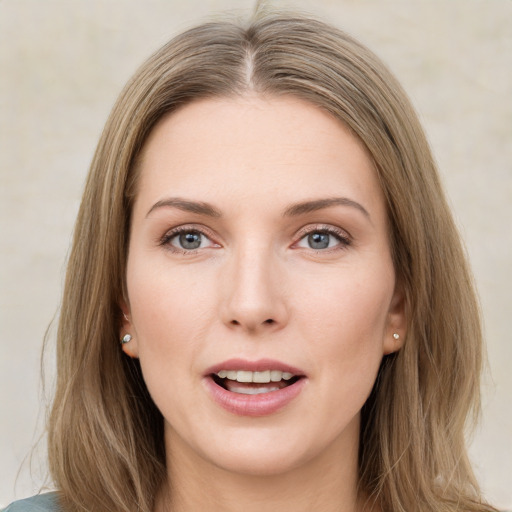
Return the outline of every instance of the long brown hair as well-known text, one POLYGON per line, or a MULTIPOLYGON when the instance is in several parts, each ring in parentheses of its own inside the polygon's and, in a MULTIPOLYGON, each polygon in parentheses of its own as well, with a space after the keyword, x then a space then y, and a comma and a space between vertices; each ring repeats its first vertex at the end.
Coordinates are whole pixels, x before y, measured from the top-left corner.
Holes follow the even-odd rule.
POLYGON ((121 94, 106 125, 92 163, 76 225, 69 261, 58 333, 58 382, 48 427, 50 469, 67 511, 151 511, 166 470, 163 440, 163 420, 147 392, 138 364, 123 355, 118 343, 131 209, 137 189, 137 157, 149 132, 163 115, 199 98, 240 95, 250 90, 262 95, 292 95, 309 101, 345 124, 362 140, 373 158, 388 208, 391 246, 397 278, 405 292, 408 326, 406 343, 399 352, 384 358, 371 396, 363 408, 360 447, 360 490, 385 511, 478 511, 495 510, 483 503, 466 454, 464 431, 468 419, 478 412, 482 343, 479 310, 461 242, 445 200, 431 152, 416 115, 400 85, 375 55, 348 35, 322 22, 296 15, 260 14, 246 26, 228 21, 205 23, 178 36, 157 52, 138 71, 121 94))

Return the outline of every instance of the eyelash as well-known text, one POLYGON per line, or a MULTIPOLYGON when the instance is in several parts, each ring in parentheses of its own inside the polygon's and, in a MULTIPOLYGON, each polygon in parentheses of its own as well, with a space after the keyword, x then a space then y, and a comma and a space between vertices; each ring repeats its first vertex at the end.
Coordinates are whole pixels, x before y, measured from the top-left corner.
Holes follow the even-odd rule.
POLYGON ((193 249, 181 249, 172 245, 171 242, 173 239, 181 234, 188 233, 197 233, 205 237, 212 242, 213 236, 208 230, 207 231, 204 227, 192 225, 184 225, 174 228, 166 233, 159 241, 159 245, 164 246, 168 250, 174 253, 189 255, 197 253, 201 248, 193 249))
MULTIPOLYGON (((297 234, 297 240, 291 247, 295 246, 306 237, 316 233, 329 235, 335 237, 339 243, 333 247, 321 249, 308 248, 318 254, 339 250, 343 250, 352 244, 351 238, 345 231, 335 227, 327 225, 317 225, 301 229, 297 234)), ((164 246, 170 251, 176 253, 190 255, 197 253, 202 248, 192 249, 181 249, 172 245, 171 242, 175 237, 185 233, 198 233, 204 236, 214 244, 212 234, 202 226, 188 225, 185 225, 174 228, 167 232, 159 241, 159 245, 164 246)))
POLYGON ((318 225, 314 226, 309 226, 298 232, 298 240, 293 244, 296 245, 308 236, 316 233, 329 235, 335 237, 339 243, 336 246, 328 248, 320 249, 309 248, 309 250, 313 250, 316 254, 325 253, 338 250, 344 250, 352 244, 352 239, 345 231, 330 225, 318 225))

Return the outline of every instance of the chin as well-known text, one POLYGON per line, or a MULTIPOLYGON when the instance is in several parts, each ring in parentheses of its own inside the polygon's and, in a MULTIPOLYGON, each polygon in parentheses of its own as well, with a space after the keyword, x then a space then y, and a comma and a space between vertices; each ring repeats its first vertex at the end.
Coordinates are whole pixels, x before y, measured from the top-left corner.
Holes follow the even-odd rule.
POLYGON ((267 477, 285 474, 297 469, 307 462, 308 458, 302 453, 285 453, 276 450, 271 453, 263 453, 260 449, 250 450, 242 450, 225 454, 217 454, 212 461, 216 466, 228 472, 240 475, 251 476, 267 477))
POLYGON ((315 465, 315 460, 321 461, 326 459, 339 442, 341 438, 328 428, 320 429, 295 428, 291 424, 277 426, 263 421, 260 425, 248 428, 228 428, 222 430, 222 436, 209 436, 209 445, 201 442, 196 445, 202 453, 202 457, 215 466, 231 473, 250 476, 273 476, 286 474, 307 466, 315 465))
POLYGON ((287 473, 299 467, 315 457, 317 453, 322 451, 326 448, 319 445, 317 436, 309 436, 301 429, 295 431, 282 425, 277 427, 264 421, 250 427, 230 426, 224 425, 214 430, 210 428, 198 431, 190 430, 182 437, 175 431, 168 431, 166 437, 170 460, 196 460, 230 473, 251 476, 269 476, 287 473))

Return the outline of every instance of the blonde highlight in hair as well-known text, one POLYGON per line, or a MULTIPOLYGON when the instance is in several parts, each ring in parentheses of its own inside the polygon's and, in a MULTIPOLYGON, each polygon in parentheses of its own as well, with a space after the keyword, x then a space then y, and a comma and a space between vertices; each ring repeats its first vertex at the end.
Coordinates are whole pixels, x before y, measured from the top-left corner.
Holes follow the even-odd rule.
POLYGON ((131 209, 137 190, 138 173, 137 158, 150 131, 163 116, 199 98, 241 95, 251 91, 261 95, 291 95, 311 102, 346 125, 364 143, 375 164, 388 209, 391 246, 398 284, 405 292, 408 323, 406 345, 397 353, 384 357, 372 394, 363 408, 360 444, 360 491, 385 512, 495 510, 483 503, 466 454, 464 431, 470 413, 478 413, 482 342, 479 311, 463 248, 443 194, 429 146, 414 111, 397 81, 369 50, 344 33, 324 23, 301 16, 259 12, 247 27, 231 22, 210 22, 185 32, 163 47, 140 68, 121 94, 106 125, 93 159, 77 221, 68 267, 58 334, 58 385, 48 427, 50 468, 66 511, 150 512, 166 474, 162 418, 147 392, 138 363, 122 354, 118 343, 121 321, 120 303, 125 296, 125 276, 131 209))

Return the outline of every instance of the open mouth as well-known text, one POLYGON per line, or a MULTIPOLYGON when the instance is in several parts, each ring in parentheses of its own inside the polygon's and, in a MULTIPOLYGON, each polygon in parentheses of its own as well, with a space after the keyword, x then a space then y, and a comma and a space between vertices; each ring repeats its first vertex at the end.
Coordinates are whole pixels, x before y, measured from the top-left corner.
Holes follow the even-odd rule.
POLYGON ((247 395, 254 395, 278 391, 292 385, 298 381, 301 377, 300 375, 295 375, 289 372, 285 372, 278 370, 252 371, 239 370, 221 370, 210 375, 216 384, 226 390, 235 393, 247 395))
POLYGON ((309 377, 300 370, 276 360, 264 359, 253 361, 233 358, 211 367, 204 374, 204 383, 211 399, 218 405, 230 413, 239 416, 258 417, 271 415, 285 408, 300 395, 305 388, 309 377))

